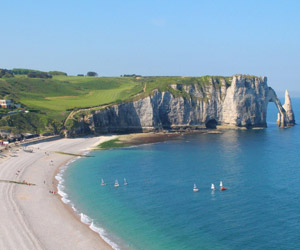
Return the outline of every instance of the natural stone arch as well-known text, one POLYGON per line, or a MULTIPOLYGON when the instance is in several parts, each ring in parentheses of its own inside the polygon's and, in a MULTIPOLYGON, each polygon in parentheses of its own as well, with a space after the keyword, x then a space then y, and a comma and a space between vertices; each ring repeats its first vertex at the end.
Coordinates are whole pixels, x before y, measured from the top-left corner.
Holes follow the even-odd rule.
POLYGON ((284 127, 285 125, 285 119, 286 113, 284 109, 281 104, 281 103, 276 94, 274 90, 270 87, 269 88, 268 95, 268 99, 267 106, 269 102, 274 102, 278 110, 278 114, 277 125, 280 127, 284 127))
POLYGON ((276 95, 275 91, 271 88, 269 86, 269 90, 268 95, 269 99, 268 102, 274 102, 279 112, 278 111, 277 125, 281 127, 291 126, 295 125, 295 124, 294 114, 292 109, 291 100, 288 92, 286 89, 285 96, 285 101, 284 105, 281 105, 281 103, 277 96, 276 95))

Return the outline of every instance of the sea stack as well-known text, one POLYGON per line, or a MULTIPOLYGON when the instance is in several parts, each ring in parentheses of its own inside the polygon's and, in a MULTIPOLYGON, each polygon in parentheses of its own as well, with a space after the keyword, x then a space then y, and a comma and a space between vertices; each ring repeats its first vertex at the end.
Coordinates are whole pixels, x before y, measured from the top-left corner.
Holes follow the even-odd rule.
POLYGON ((295 121, 294 113, 292 107, 291 101, 288 90, 286 90, 285 93, 285 104, 284 102, 283 107, 285 111, 285 126, 294 126, 296 124, 295 121))

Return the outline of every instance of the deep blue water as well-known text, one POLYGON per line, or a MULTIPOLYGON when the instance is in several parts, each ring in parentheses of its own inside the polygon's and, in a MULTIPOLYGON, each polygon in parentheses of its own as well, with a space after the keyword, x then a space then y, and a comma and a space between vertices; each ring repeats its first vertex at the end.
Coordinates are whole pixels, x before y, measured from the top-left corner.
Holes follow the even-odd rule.
MULTIPOLYGON (((92 152, 95 157, 80 159, 72 164, 64 174, 66 191, 77 209, 92 218, 95 225, 105 228, 110 239, 118 243, 121 249, 129 248, 146 250, 175 249, 300 249, 300 126, 287 129, 279 129, 275 124, 277 116, 275 106, 271 103, 268 112, 269 128, 257 130, 229 130, 219 134, 196 134, 184 136, 177 140, 129 148, 92 152), (220 179, 229 190, 212 192, 209 187, 213 182, 218 189, 220 179), (112 186, 116 178, 122 184, 117 189, 112 186), (192 192, 194 182, 199 187, 199 193, 192 192), (129 186, 122 186, 124 176, 128 180, 129 186), (104 188, 100 184, 101 177, 108 184, 104 188)), ((296 117, 300 119, 300 99, 293 99, 293 105, 296 117)))

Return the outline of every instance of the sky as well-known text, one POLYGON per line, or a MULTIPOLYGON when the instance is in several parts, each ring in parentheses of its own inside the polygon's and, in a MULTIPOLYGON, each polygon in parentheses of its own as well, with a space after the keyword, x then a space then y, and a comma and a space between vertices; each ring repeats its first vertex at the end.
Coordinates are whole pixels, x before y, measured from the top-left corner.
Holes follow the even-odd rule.
POLYGON ((11 0, 2 2, 0 14, 1 29, 0 44, 1 48, 0 61, 0 68, 27 68, 47 71, 58 70, 66 72, 70 75, 85 74, 89 71, 95 71, 101 76, 116 76, 133 73, 142 75, 187 76, 248 74, 268 77, 268 82, 280 95, 288 88, 292 96, 300 96, 300 0, 253 0, 249 1, 235 0, 147 0, 109 0, 105 1, 97 0, 53 0, 49 1, 33 0, 11 0))

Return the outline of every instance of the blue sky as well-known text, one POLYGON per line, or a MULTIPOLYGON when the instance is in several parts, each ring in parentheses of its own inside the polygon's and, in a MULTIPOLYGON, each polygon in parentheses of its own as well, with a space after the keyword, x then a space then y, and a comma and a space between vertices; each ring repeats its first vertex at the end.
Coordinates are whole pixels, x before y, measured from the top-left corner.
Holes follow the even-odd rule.
POLYGON ((147 75, 181 75, 190 76, 213 75, 232 75, 238 73, 268 76, 270 86, 281 93, 287 87, 294 96, 300 96, 300 1, 283 0, 245 1, 230 0, 184 1, 170 0, 150 1, 136 0, 78 1, 74 0, 30 1, 12 0, 1 3, 0 20, 1 24, 1 45, 0 68, 11 68, 18 67, 45 70, 60 70, 72 75, 89 71, 95 71, 104 76, 115 76, 132 73, 147 75))

